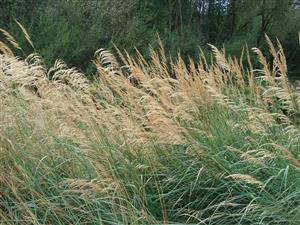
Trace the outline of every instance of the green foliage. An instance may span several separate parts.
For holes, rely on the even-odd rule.
[[[113,43],[132,54],[136,48],[146,55],[149,50],[149,46],[157,46],[157,35],[158,33],[172,59],[176,57],[179,50],[186,60],[189,56],[196,58],[198,46],[205,47],[207,42],[221,47],[225,43],[229,53],[237,54],[247,41],[249,47],[262,47],[262,40],[265,33],[274,38],[278,37],[285,47],[292,77],[299,71],[299,65],[297,60],[300,51],[296,41],[296,34],[300,28],[299,5],[296,0],[253,0],[249,1],[237,0],[170,0],[166,1],[154,0],[147,1],[135,0],[42,0],[30,0],[30,2],[22,0],[2,0],[0,12],[0,26],[16,36],[22,46],[26,44],[14,23],[15,19],[19,20],[27,28],[33,39],[38,51],[43,55],[48,66],[52,64],[54,58],[61,58],[71,66],[75,66],[90,72],[92,67],[91,61],[95,50],[101,47],[112,48]],[[30,53],[31,49],[25,47],[26,53]]]

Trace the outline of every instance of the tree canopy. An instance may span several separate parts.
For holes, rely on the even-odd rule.
[[[198,53],[198,46],[205,49],[207,42],[221,47],[225,45],[229,53],[237,54],[247,42],[248,47],[264,47],[263,37],[266,32],[271,38],[278,38],[284,45],[289,63],[291,75],[299,74],[300,69],[297,61],[300,57],[300,52],[297,40],[297,34],[300,29],[300,2],[296,0],[146,0],[19,0],[0,0],[0,26],[16,36],[18,41],[22,43],[22,37],[14,21],[18,20],[27,28],[39,53],[44,57],[47,63],[51,63],[55,58],[62,58],[71,66],[75,66],[85,70],[89,70],[91,60],[96,49],[103,47],[110,48],[113,44],[132,53],[136,48],[146,55],[150,45],[154,47],[158,44],[157,34],[159,35],[167,51],[171,57],[176,57],[179,50],[184,58],[190,57],[194,58]]]

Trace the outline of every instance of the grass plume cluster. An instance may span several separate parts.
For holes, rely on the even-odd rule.
[[[299,126],[300,87],[290,85],[287,75],[287,68],[283,49],[279,42],[273,43],[267,38],[272,60],[267,61],[260,49],[253,49],[260,62],[259,68],[254,68],[248,51],[239,59],[226,56],[224,51],[210,45],[214,59],[210,62],[200,53],[199,62],[184,63],[180,56],[175,63],[166,58],[163,47],[151,53],[151,60],[146,62],[141,54],[134,58],[120,52],[115,56],[103,48],[94,53],[97,73],[93,82],[88,80],[82,73],[59,60],[47,71],[39,54],[30,55],[25,59],[18,59],[4,42],[0,42],[0,157],[0,224],[175,224],[290,224],[298,225],[300,221],[300,134]],[[14,45],[19,46],[10,38]]]

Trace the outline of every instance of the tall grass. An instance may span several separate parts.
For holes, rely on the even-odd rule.
[[[119,51],[116,56],[104,49],[98,50],[95,55],[96,74],[93,82],[86,79],[84,74],[58,60],[52,68],[47,71],[39,54],[32,54],[23,60],[15,56],[8,46],[0,42],[0,103],[0,224],[7,224],[195,224],[300,224],[300,135],[299,126],[300,90],[288,82],[286,61],[282,47],[279,42],[273,43],[266,38],[272,58],[269,62],[259,49],[252,49],[256,54],[261,65],[255,69],[247,50],[240,60],[225,56],[225,52],[211,46],[214,61],[210,62],[201,53],[199,62],[191,61],[186,65],[179,55],[176,62],[168,60],[163,48],[152,52],[150,61],[146,62],[140,53],[135,59]],[[248,65],[243,64],[246,58]]]

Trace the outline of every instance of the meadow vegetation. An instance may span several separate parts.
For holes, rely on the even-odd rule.
[[[266,58],[258,48],[244,49],[241,58],[229,57],[224,51],[210,45],[212,60],[199,51],[199,60],[186,63],[179,54],[176,60],[167,58],[162,45],[158,51],[152,50],[148,61],[138,51],[135,58],[116,48],[115,54],[105,49],[98,50],[95,54],[94,64],[97,71],[92,81],[75,68],[69,68],[62,60],[57,60],[50,69],[46,69],[42,57],[35,53],[22,58],[13,55],[12,51],[4,42],[0,42],[0,139],[0,224],[223,224],[261,224],[299,225],[300,218],[300,87],[288,81],[286,58],[280,42],[265,37],[271,57]],[[7,40],[15,47],[20,47],[7,32]],[[253,65],[250,52],[254,53],[260,65]]]

